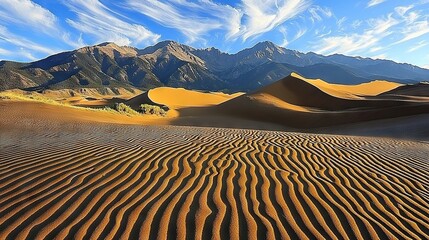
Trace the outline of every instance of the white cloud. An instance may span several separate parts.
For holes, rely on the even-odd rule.
[[[333,15],[332,11],[329,8],[325,7],[317,6],[313,6],[308,9],[308,11],[311,15],[310,19],[313,23],[317,21],[322,21],[323,17],[327,17],[329,18],[333,16]]]
[[[418,21],[411,25],[406,26],[403,31],[402,33],[404,36],[402,39],[392,44],[398,44],[417,38],[426,34],[429,33],[429,21]]]
[[[298,15],[304,11],[310,6],[310,2],[307,0],[268,0],[264,1],[256,0],[242,0],[242,6],[241,11],[243,12],[244,16],[240,30],[235,36],[241,36],[244,41],[251,37],[257,36],[270,31],[286,21]]]
[[[203,0],[196,3],[185,0],[169,0],[163,1],[149,0],[145,1],[133,0],[127,0],[127,6],[131,9],[137,11],[149,17],[164,26],[177,29],[181,32],[192,42],[198,39],[203,35],[210,31],[217,29],[223,29],[228,32],[228,36],[236,34],[239,30],[240,26],[240,21],[242,14],[236,9],[228,5],[217,4],[209,0]]]
[[[33,51],[42,53],[47,54],[52,54],[59,51],[46,47],[16,35],[12,33],[5,27],[0,25],[0,41],[3,41],[13,45]]]
[[[47,9],[29,0],[0,0],[0,22],[3,22],[6,26],[10,26],[9,31],[13,32],[14,28],[20,27],[35,32],[40,32],[52,38],[62,41],[68,45],[76,48],[82,46],[82,42],[79,42],[79,39],[75,40],[71,37],[69,32],[65,31],[60,25],[57,17]],[[18,43],[25,41],[25,37],[16,36]],[[21,56],[34,56],[30,54],[26,53]],[[42,53],[47,53],[46,49],[42,49]],[[19,45],[11,43],[14,45],[19,46]]]
[[[399,14],[401,16],[403,16],[410,10],[415,6],[413,5],[410,5],[406,6],[401,6],[395,7],[395,12]]]
[[[327,37],[323,38],[315,44],[314,50],[318,53],[325,54],[341,53],[345,54],[360,53],[367,51],[372,48],[379,50],[376,45],[383,39],[393,33],[390,30],[390,29],[401,22],[392,17],[392,13],[385,18],[370,19],[368,23],[370,27],[361,33],[354,33],[346,35],[334,36]]]
[[[153,43],[157,41],[161,36],[150,31],[143,26],[138,24],[132,24],[122,20],[110,9],[103,4],[98,0],[70,0],[65,3],[71,10],[75,12],[77,16],[77,20],[68,19],[66,20],[69,25],[78,30],[89,35],[96,37],[98,42],[110,41],[122,45],[129,45],[133,44],[136,45],[143,42]]]
[[[318,38],[323,38],[331,34],[332,32],[332,30],[329,30],[329,31],[321,33],[317,32],[316,34]]]
[[[423,41],[421,41],[414,46],[407,50],[409,51],[406,52],[413,52],[419,49],[428,45],[429,45],[429,42]]]
[[[382,3],[386,1],[387,0],[370,0],[367,5],[367,7],[372,7]]]
[[[24,48],[20,48],[18,52],[18,54],[26,59],[30,60],[31,61],[35,61],[39,59],[33,55],[30,51],[30,50]]]
[[[69,45],[75,48],[80,48],[86,45],[83,39],[82,33],[80,33],[79,37],[76,39],[72,39],[71,34],[69,33],[63,33],[63,35],[61,37],[64,42]]]
[[[307,31],[307,29],[305,28],[300,28],[296,33],[293,39],[291,40],[292,42],[302,37]]]
[[[369,49],[369,51],[370,53],[377,52],[384,49],[384,47],[376,46],[378,47],[373,47]]]
[[[40,58],[35,57],[31,52],[33,51],[31,49],[27,49],[23,47],[17,47],[19,48],[12,50],[14,51],[3,49],[5,48],[0,48],[0,60],[5,59],[3,60],[7,60],[11,58],[12,57],[27,61],[35,61],[39,59]]]
[[[378,54],[380,55],[375,55],[370,58],[377,59],[388,59],[387,55],[385,54]]]
[[[346,22],[347,18],[345,17],[341,17],[343,18],[338,19],[336,23],[338,28],[341,29],[343,29],[343,24]]]
[[[298,15],[307,9],[310,5],[309,0],[241,0],[241,2],[236,8],[229,5],[215,3],[211,0],[201,0],[197,1],[183,0],[167,0],[163,1],[151,0],[139,1],[141,0],[129,0],[125,3],[129,9],[134,10],[147,16],[164,26],[177,29],[181,32],[192,42],[201,38],[210,31],[217,30],[226,30],[226,39],[233,39],[242,38],[244,41],[251,37],[257,36],[270,31],[286,21]],[[315,14],[331,15],[330,9],[319,7]]]
[[[363,21],[359,20],[354,20],[352,24],[352,26],[354,29],[358,28],[362,25]]]
[[[411,24],[413,23],[420,18],[420,16],[418,12],[414,11],[411,12],[406,16],[404,18],[406,22],[406,23]]]
[[[288,33],[288,28],[287,28],[284,26],[282,26],[278,27],[279,32],[282,33],[283,37],[283,42],[279,45],[282,47],[286,47],[291,43],[297,40],[303,36],[307,32],[307,28],[301,25],[296,24],[296,28],[295,32],[293,36],[290,40],[287,39]]]
[[[37,29],[46,33],[53,31],[57,28],[57,17],[52,13],[48,10],[33,2],[29,0],[0,0],[0,21],[6,24],[8,23],[25,25]]]
[[[278,28],[279,32],[283,35],[283,42],[279,45],[282,47],[287,47],[287,44],[288,46],[290,42],[288,41],[287,36],[287,28],[283,26],[281,26]]]

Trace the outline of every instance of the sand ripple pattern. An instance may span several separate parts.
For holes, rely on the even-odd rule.
[[[48,134],[31,133],[31,136],[0,141],[0,239],[164,239],[168,238],[191,239],[429,239],[429,145],[425,143],[401,141],[379,138],[367,138],[246,130],[183,127],[144,127],[126,126],[106,127],[96,126],[86,127],[81,126],[70,131]]]

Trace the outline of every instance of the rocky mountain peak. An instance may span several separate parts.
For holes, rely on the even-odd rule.
[[[176,41],[163,41],[153,46],[151,46],[139,51],[139,55],[147,59],[151,59],[152,61],[156,62],[160,59],[170,59],[172,56],[182,61],[196,64],[201,66],[205,66],[205,62],[197,56],[191,53],[196,50],[191,47],[177,43]]]
[[[81,48],[76,51],[80,53],[91,54],[97,53],[100,54],[104,54],[108,56],[113,59],[113,58],[122,57],[133,57],[137,56],[137,49],[132,47],[126,46],[120,46],[112,42],[105,42],[100,44],[92,46],[86,47]]]

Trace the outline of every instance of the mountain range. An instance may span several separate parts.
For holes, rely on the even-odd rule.
[[[153,46],[142,49],[108,43],[85,47],[75,50],[56,54],[35,62],[23,63],[8,61],[0,61],[0,90],[17,88],[29,90],[117,87],[148,89],[162,86],[179,87],[202,90],[231,92],[242,91],[250,92],[274,82],[294,72],[309,78],[321,78],[330,83],[347,84],[356,84],[379,79],[392,81],[400,83],[415,83],[429,80],[429,70],[408,64],[398,63],[388,60],[353,57],[337,54],[325,56],[311,52],[303,53],[278,46],[271,42],[261,42],[252,47],[233,54],[224,53],[215,48],[198,49],[172,41],[162,41]]]

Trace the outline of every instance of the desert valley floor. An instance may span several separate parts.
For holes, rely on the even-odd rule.
[[[382,95],[384,91],[392,91],[397,85],[377,82],[351,87],[290,77],[256,93],[249,95],[193,92],[181,89],[162,88],[142,94],[126,95],[126,104],[137,106],[147,100],[168,105],[170,109],[166,117],[137,115],[130,116],[113,111],[88,109],[81,107],[91,104],[106,105],[108,101],[119,101],[118,97],[107,99],[94,93],[91,97],[76,95],[65,97],[70,91],[45,92],[44,96],[55,94],[55,102],[49,101],[34,93],[8,92],[0,96],[0,239],[236,239],[429,239],[429,159],[428,96],[418,95],[407,86],[402,86],[393,94]],[[316,128],[303,134],[308,124],[314,124]],[[285,127],[281,122],[292,124]],[[340,125],[348,121],[352,124]]]
[[[427,173],[429,169],[429,148],[427,143],[380,138],[356,137],[233,129],[167,126],[142,126],[83,123],[60,123],[22,117],[2,122],[0,178],[0,239],[163,239],[170,237],[197,239],[276,239],[429,239],[429,182]]]

